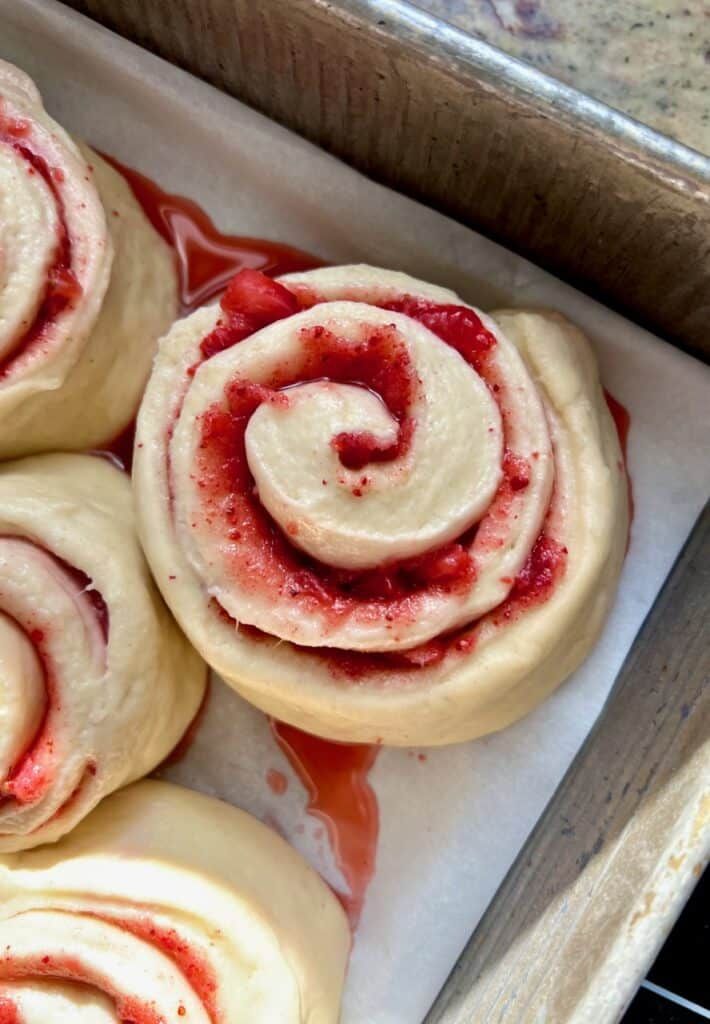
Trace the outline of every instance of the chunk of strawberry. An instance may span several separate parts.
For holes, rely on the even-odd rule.
[[[206,359],[234,345],[243,340],[254,332],[256,328],[249,317],[238,314],[233,314],[228,318],[220,319],[214,329],[203,338],[200,347],[202,355]]]
[[[295,295],[285,287],[261,272],[249,269],[243,269],[232,278],[221,300],[221,307],[228,316],[240,314],[250,319],[256,329],[293,314],[299,311],[299,305]]]
[[[298,301],[293,293],[261,272],[243,268],[232,278],[221,300],[220,305],[223,313],[214,329],[203,340],[200,347],[203,356],[207,358],[232,346],[245,339],[259,329],[299,311]]]
[[[49,273],[49,288],[54,296],[62,297],[68,303],[72,302],[82,294],[82,288],[73,271],[68,267],[59,265],[52,268]]]
[[[467,307],[451,304],[441,304],[405,295],[404,298],[387,303],[384,308],[401,313],[418,321],[461,354],[464,359],[476,369],[480,369],[485,358],[495,345],[496,340],[493,334],[487,330],[475,312]]]

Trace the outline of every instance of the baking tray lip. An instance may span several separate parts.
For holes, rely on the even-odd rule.
[[[710,185],[710,157],[667,136],[573,87],[563,83],[486,42],[417,7],[406,0],[307,0],[326,14],[336,12],[345,19],[367,25],[368,30],[414,48],[426,59],[463,78],[474,74],[477,79],[498,89],[502,86],[523,100],[564,119],[575,129],[604,137],[627,157],[637,154],[647,164],[651,160],[665,178],[676,179],[678,187]],[[710,203],[710,193],[704,191],[704,198]]]

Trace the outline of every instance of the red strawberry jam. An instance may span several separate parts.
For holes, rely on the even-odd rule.
[[[24,160],[29,175],[40,175],[53,197],[57,214],[57,237],[53,260],[48,269],[44,293],[33,321],[15,343],[14,348],[0,360],[0,380],[8,375],[17,359],[46,337],[48,330],[61,315],[74,306],[83,291],[72,266],[72,246],[65,215],[63,201],[56,185],[64,178],[60,169],[51,167],[42,156],[31,148],[28,137],[31,131],[28,124],[25,130],[19,130],[25,123],[3,117],[0,113],[0,143],[10,146]]]

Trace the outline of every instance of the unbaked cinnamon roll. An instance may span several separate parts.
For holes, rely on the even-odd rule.
[[[21,1024],[47,1024],[66,1020],[76,1024],[224,1024],[338,1024],[341,987],[351,941],[344,913],[328,887],[285,841],[249,815],[219,801],[163,782],[140,782],[112,796],[57,845],[0,859],[0,1021]]]
[[[159,586],[180,623],[208,662],[248,699],[269,713],[307,730],[340,740],[402,744],[444,744],[499,729],[531,709],[578,665],[593,644],[615,593],[629,525],[625,471],[613,423],[605,405],[591,348],[578,329],[553,312],[506,312],[490,317],[463,303],[454,293],[400,274],[361,265],[288,275],[275,282],[249,270],[236,275],[220,302],[177,323],[162,341],[139,418],[135,480],[142,540]]]
[[[129,478],[104,460],[86,455],[47,455],[8,463],[0,467],[0,852],[19,850],[57,839],[79,822],[103,796],[150,771],[173,750],[198,710],[205,686],[205,666],[175,625],[152,582],[135,534]]]
[[[177,312],[177,282],[172,253],[149,223],[125,181],[95,153],[76,142],[46,113],[34,84],[23,72],[0,60],[0,459],[47,450],[73,450],[97,447],[119,435],[135,414],[150,368],[157,337],[169,327]]]

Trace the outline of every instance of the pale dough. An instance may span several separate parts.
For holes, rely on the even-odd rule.
[[[243,1021],[256,1024],[337,1024],[343,979],[351,942],[345,914],[326,884],[284,840],[248,814],[219,801],[167,783],[144,780],[110,797],[68,836],[54,846],[0,859],[0,998],[9,999],[27,1024],[68,1021],[84,1024],[120,1024],[132,1000],[152,1008],[156,1019],[191,1024]],[[22,970],[22,962],[39,965],[48,957],[49,967]],[[61,957],[71,960],[71,969],[62,970]]]
[[[86,455],[43,455],[0,465],[0,852],[19,850],[58,839],[80,821],[104,795],[148,773],[173,750],[198,711],[206,683],[206,667],[176,626],[153,583],[135,533],[131,488],[128,477],[102,458]],[[48,766],[48,780],[34,792],[16,794],[10,780],[18,775],[13,770],[40,741],[39,772]],[[97,599],[105,605],[105,617],[97,607]],[[31,771],[24,785],[32,787]]]
[[[156,580],[179,622],[210,665],[248,699],[268,713],[307,730],[339,740],[406,745],[453,743],[501,728],[530,710],[578,666],[596,639],[615,592],[628,530],[627,483],[615,428],[603,396],[591,347],[579,330],[554,312],[513,311],[478,317],[497,340],[491,357],[505,385],[508,447],[524,459],[530,477],[502,528],[485,510],[500,475],[502,453],[499,413],[473,369],[452,349],[414,319],[370,306],[404,295],[462,306],[456,294],[396,273],[368,267],[340,267],[287,276],[281,283],[315,293],[322,303],[267,327],[200,364],[199,343],[218,321],[220,307],[210,306],[175,324],[161,343],[140,415],[134,475],[140,534]],[[394,625],[369,612],[335,616],[304,610],[303,604],[230,575],[224,554],[230,546],[202,512],[201,484],[195,469],[202,413],[224,401],[225,387],[236,378],[265,384],[275,368],[295,360],[304,334],[319,324],[356,344],[362,324],[381,328],[391,323],[406,346],[421,383],[415,440],[406,458],[366,467],[372,482],[366,495],[353,498],[352,485],[360,471],[343,470],[329,443],[340,431],[367,429],[386,440],[397,430],[385,407],[367,389],[318,381],[291,388],[286,405],[262,403],[252,416],[245,437],[247,458],[262,502],[284,531],[298,526],[293,542],[329,566],[366,567],[415,554],[456,536],[465,525],[480,524],[472,546],[478,573],[467,590],[427,595],[417,616]],[[475,645],[413,672],[396,669],[348,678],[308,648],[328,647],[347,652],[401,653],[480,618]],[[502,622],[494,614],[509,595],[543,527],[567,553],[564,573],[547,599]],[[235,629],[234,621],[256,627],[266,638]]]
[[[157,338],[169,327],[177,313],[177,276],[173,254],[150,224],[125,180],[96,153],[75,141],[47,115],[34,84],[23,72],[0,60],[0,120],[23,126],[16,143],[40,156],[52,173],[52,187],[0,133],[0,360],[0,459],[49,450],[82,450],[108,443],[127,426],[135,413],[149,372]],[[61,208],[71,249],[71,267],[82,289],[80,297],[51,321],[39,341],[12,355],[40,308],[57,243]]]

